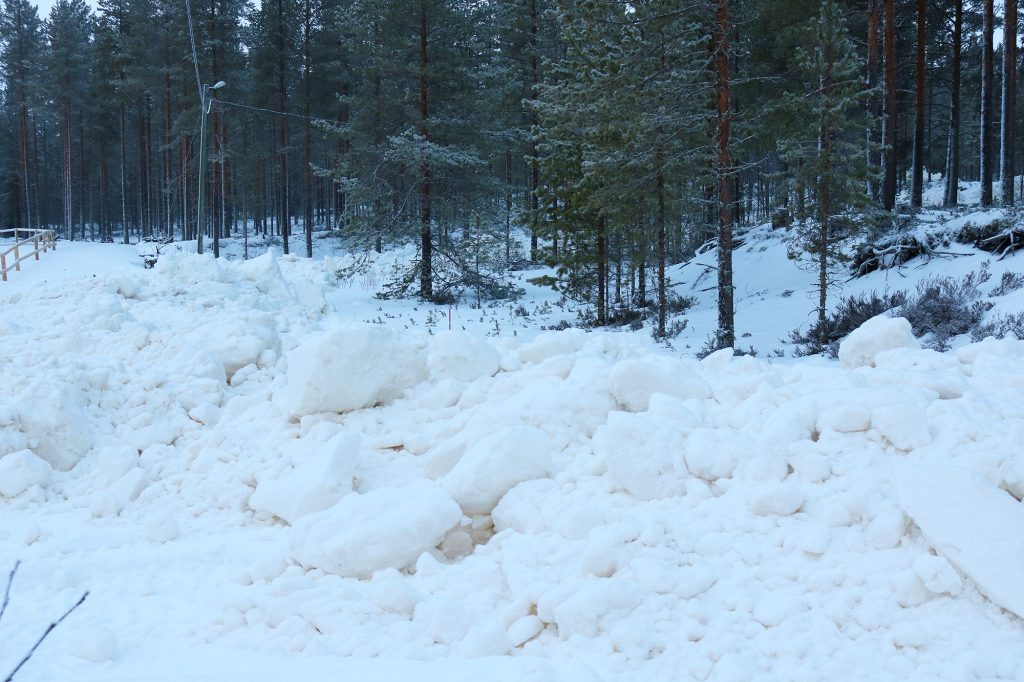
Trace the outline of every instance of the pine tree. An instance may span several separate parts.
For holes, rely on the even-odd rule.
[[[825,324],[827,309],[827,294],[832,273],[840,257],[834,245],[844,235],[834,219],[851,207],[863,207],[868,199],[864,192],[865,183],[870,176],[860,137],[863,126],[859,118],[863,113],[863,103],[870,93],[864,91],[861,80],[862,65],[836,0],[823,0],[819,16],[808,28],[811,47],[800,52],[799,61],[810,85],[809,91],[792,98],[790,102],[804,120],[814,120],[815,128],[784,143],[784,156],[792,166],[802,169],[806,177],[797,179],[797,185],[813,188],[814,218],[798,228],[792,254],[795,258],[806,252],[814,257],[818,278],[818,326]]]
[[[46,73],[49,80],[48,89],[60,95],[54,103],[60,123],[59,133],[62,143],[62,191],[64,236],[73,239],[73,204],[74,196],[73,137],[74,127],[73,114],[77,105],[79,116],[82,116],[81,102],[87,101],[92,71],[91,67],[90,32],[90,10],[83,0],[57,0],[46,22],[45,31],[48,44],[46,63]]]
[[[0,17],[0,62],[3,66],[6,96],[5,101],[16,110],[18,146],[17,200],[19,205],[17,225],[31,228],[39,222],[34,210],[35,195],[29,141],[29,110],[31,102],[39,96],[35,91],[38,84],[38,69],[42,52],[42,30],[36,7],[27,0],[4,0]]]
[[[658,333],[664,333],[667,302],[665,287],[666,233],[673,188],[683,172],[694,172],[704,147],[699,131],[704,112],[699,94],[709,96],[699,16],[678,11],[672,3],[651,1],[623,8],[600,2],[582,2],[560,10],[561,35],[567,49],[564,57],[545,66],[548,75],[535,104],[539,119],[537,144],[540,175],[540,232],[552,238],[556,228],[563,238],[563,248],[550,256],[558,266],[565,290],[595,302],[597,325],[610,322],[612,268],[615,273],[616,303],[621,303],[620,271],[638,272],[643,283],[649,244],[655,243],[658,268]],[[657,207],[653,219],[624,197],[640,196],[640,205],[652,198]]]

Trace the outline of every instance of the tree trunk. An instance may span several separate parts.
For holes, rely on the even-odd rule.
[[[120,171],[121,210],[122,220],[123,244],[130,244],[129,228],[129,224],[127,212],[127,187],[126,146],[125,115],[125,103],[122,96],[119,103],[119,137]]]
[[[913,156],[911,203],[912,207],[918,208],[922,207],[924,154],[925,142],[925,70],[926,24],[926,0],[917,0],[917,43],[915,77],[915,126]]]
[[[289,254],[289,221],[287,161],[287,118],[281,115],[279,129],[279,163],[280,167],[279,190],[279,228],[283,243],[283,254]],[[280,111],[284,112],[287,100],[286,70],[285,27],[283,0],[277,0],[278,25],[277,29],[278,103]]]
[[[429,162],[425,157],[420,167],[421,235],[420,296],[427,301],[433,299],[431,214],[431,179]],[[420,0],[419,32],[420,82],[419,104],[420,108],[420,134],[424,143],[429,140],[428,116],[429,112],[428,55],[428,0]]]
[[[313,258],[313,211],[312,200],[313,184],[312,161],[311,124],[310,116],[311,107],[310,72],[311,63],[310,42],[310,33],[312,29],[312,0],[305,0],[304,7],[303,52],[304,107],[305,118],[304,129],[304,224],[307,258]]]
[[[658,334],[664,337],[666,330],[667,305],[666,286],[666,222],[665,191],[665,177],[659,153],[658,163],[657,180],[658,206],[657,252],[658,264]]]
[[[728,42],[729,24],[728,0],[717,0],[717,7],[714,30],[717,116],[717,165],[719,242],[718,255],[718,326],[716,344],[717,348],[732,348],[735,342],[732,255],[733,226],[732,171],[729,146],[731,106],[730,101],[729,46]]]
[[[1004,206],[1014,206],[1014,180],[1015,172],[1014,155],[1016,108],[1017,44],[1017,0],[1005,0],[1002,98],[1000,172],[1002,188],[1002,201]]]
[[[605,217],[601,216],[598,220],[597,247],[597,277],[598,281],[597,312],[597,326],[603,326],[607,324],[607,313],[608,293],[607,289],[608,277],[608,255],[607,226]]]
[[[882,205],[885,210],[891,210],[895,207],[897,182],[896,157],[896,98],[897,94],[896,71],[896,53],[895,0],[884,0],[884,22],[883,45],[885,60],[884,76],[885,80],[885,116],[883,132],[884,160],[884,175],[882,193]]]
[[[993,130],[992,112],[993,82],[993,43],[994,15],[993,0],[984,0],[982,81],[981,90],[980,180],[981,184],[981,205],[987,207],[992,205],[993,201],[992,183],[993,179],[992,156]]]
[[[946,183],[944,201],[945,207],[955,207],[958,202],[958,189],[960,165],[959,161],[960,149],[960,105],[961,71],[962,32],[963,22],[963,0],[956,0],[952,41],[951,83],[950,124],[948,143],[946,171]]]
[[[538,257],[539,166],[537,159],[538,151],[537,143],[533,132],[531,132],[530,152],[531,156],[530,179],[530,203],[531,213],[530,224],[531,228],[530,253],[531,260],[536,261]],[[530,92],[532,99],[538,96],[539,77],[539,21],[537,5],[537,0],[530,0]],[[536,127],[539,122],[538,112],[531,106],[530,111],[530,122],[532,127]]]
[[[882,168],[882,98],[879,93],[879,25],[882,12],[882,0],[868,0],[867,5],[867,88],[870,93],[867,102],[867,113],[869,122],[867,132],[867,166],[871,169]],[[869,183],[869,189],[872,200],[878,202],[881,196],[882,188],[877,178],[872,177]]]

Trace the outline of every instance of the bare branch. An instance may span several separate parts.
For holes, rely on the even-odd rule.
[[[72,606],[57,620],[51,623],[40,637],[24,657],[4,680],[4,682],[12,682],[15,675],[29,660],[50,633],[54,630],[73,612],[84,603],[89,594],[87,590],[73,606]]]
[[[1,621],[9,603],[10,592],[14,577],[20,565],[20,560],[17,560],[14,565],[9,575],[6,587],[2,604],[0,604],[0,619]]]

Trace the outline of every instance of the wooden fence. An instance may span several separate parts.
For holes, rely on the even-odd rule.
[[[4,251],[0,251],[0,278],[6,283],[9,270],[21,271],[20,262],[32,257],[39,261],[40,254],[52,249],[56,249],[54,230],[37,229],[13,228],[0,230],[0,238],[14,238],[14,243]],[[4,247],[4,243],[0,243],[0,248]]]

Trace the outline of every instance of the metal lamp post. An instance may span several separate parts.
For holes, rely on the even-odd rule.
[[[203,254],[203,233],[204,229],[203,194],[205,179],[206,152],[205,131],[206,120],[212,103],[210,95],[210,90],[218,90],[227,84],[223,81],[219,81],[212,86],[204,85],[202,89],[201,106],[201,118],[199,148],[198,186],[197,203],[197,254]]]

